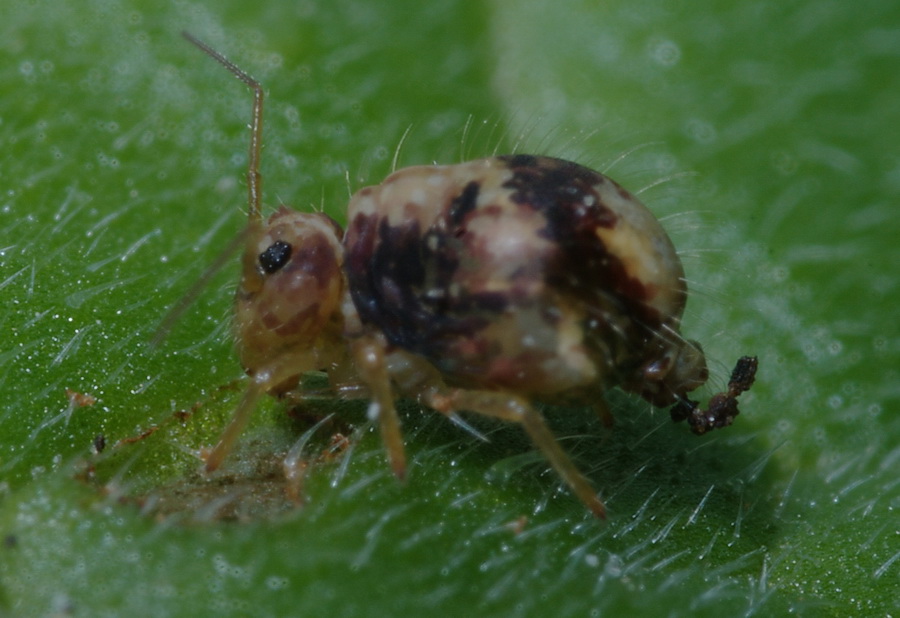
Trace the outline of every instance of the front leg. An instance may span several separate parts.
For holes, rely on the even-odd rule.
[[[234,412],[231,420],[220,436],[216,445],[205,457],[205,468],[208,473],[217,470],[232,450],[238,438],[248,424],[259,401],[266,393],[277,394],[283,390],[285,384],[294,383],[301,374],[318,364],[315,354],[301,352],[299,353],[285,353],[255,371],[252,376],[241,400]]]

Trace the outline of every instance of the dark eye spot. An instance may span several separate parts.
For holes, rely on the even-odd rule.
[[[282,241],[276,241],[257,257],[263,271],[269,275],[281,269],[290,259],[292,252],[292,247],[289,243]]]

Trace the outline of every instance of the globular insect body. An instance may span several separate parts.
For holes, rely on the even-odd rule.
[[[671,241],[650,211],[612,179],[579,165],[558,159],[524,155],[501,156],[447,166],[422,166],[398,170],[378,185],[362,189],[349,201],[346,231],[323,213],[300,213],[281,206],[265,223],[261,217],[259,161],[263,92],[258,83],[214,50],[188,35],[184,35],[255,90],[249,167],[250,221],[245,233],[242,276],[236,298],[235,331],[241,362],[252,379],[231,423],[205,462],[209,471],[222,464],[262,394],[291,394],[306,371],[326,370],[336,395],[369,397],[371,415],[377,418],[393,471],[403,478],[406,464],[395,399],[406,396],[447,415],[466,410],[520,423],[570,488],[595,515],[604,516],[604,504],[553,436],[534,404],[538,401],[590,404],[605,421],[610,418],[603,399],[604,390],[619,386],[659,406],[673,404],[673,419],[687,419],[696,433],[730,424],[737,412],[736,397],[754,382],[756,358],[739,359],[727,392],[716,395],[705,411],[686,395],[706,382],[708,373],[701,346],[680,336],[680,321],[687,297],[682,267]]]
[[[558,159],[519,155],[446,166],[413,167],[394,173],[379,186],[363,189],[350,201],[345,247],[345,269],[351,295],[363,323],[383,333],[391,345],[420,354],[452,382],[537,396],[586,391],[589,396],[618,384],[641,383],[662,404],[674,402],[674,394],[691,390],[707,379],[702,354],[676,334],[686,297],[681,266],[671,242],[648,210],[611,179],[584,167]],[[664,368],[655,366],[669,354],[682,360]],[[652,364],[655,376],[645,371]]]

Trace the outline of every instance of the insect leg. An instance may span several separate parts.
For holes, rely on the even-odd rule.
[[[371,400],[369,415],[373,420],[377,418],[392,470],[399,479],[404,480],[406,473],[406,459],[399,419],[394,403],[394,397],[385,352],[386,343],[377,336],[368,336],[355,340],[352,346],[352,353],[359,376],[370,390]]]
[[[614,425],[614,418],[605,399],[603,398],[602,394],[598,394],[592,407],[603,425],[607,429],[611,429]]]
[[[318,364],[315,354],[304,351],[296,354],[284,354],[268,365],[255,371],[252,375],[250,382],[228,425],[221,435],[217,444],[206,458],[206,471],[211,472],[218,468],[231,451],[236,441],[248,423],[260,399],[264,394],[277,391],[285,387],[284,385],[295,383],[299,375]]]
[[[557,472],[581,501],[598,517],[605,518],[605,506],[587,480],[568,456],[546,424],[541,414],[534,409],[530,403],[519,397],[502,392],[453,389],[447,388],[442,391],[430,390],[423,393],[422,401],[436,410],[448,415],[457,410],[467,410],[521,424],[534,442]]]
[[[229,424],[221,435],[217,444],[205,459],[205,467],[207,472],[212,472],[218,468],[231,451],[236,441],[246,426],[261,397],[265,392],[267,386],[253,381],[247,388],[241,401],[235,411]]]

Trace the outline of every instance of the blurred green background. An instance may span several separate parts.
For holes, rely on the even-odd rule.
[[[879,0],[636,2],[370,2],[184,2],[31,0],[0,6],[0,615],[395,615],[438,610],[447,615],[896,615],[900,610],[900,339],[898,331],[900,144],[900,5]],[[260,78],[269,92],[263,168],[267,203],[324,208],[340,219],[350,191],[382,180],[407,129],[398,164],[449,163],[499,152],[531,152],[566,157],[606,172],[638,195],[662,220],[682,253],[692,293],[683,331],[704,344],[714,373],[705,396],[722,387],[737,355],[758,354],[761,374],[733,428],[698,439],[633,397],[610,393],[617,425],[605,431],[588,410],[548,410],[550,424],[608,502],[609,521],[597,522],[564,490],[518,429],[474,419],[489,444],[412,405],[403,412],[412,473],[405,487],[393,480],[359,404],[339,407],[346,422],[319,432],[308,450],[315,455],[333,432],[357,430],[354,447],[333,462],[314,461],[300,509],[285,505],[278,461],[310,424],[268,401],[226,472],[209,481],[197,474],[196,448],[214,441],[239,393],[239,368],[227,332],[235,267],[222,271],[158,350],[146,344],[164,314],[241,227],[250,96],[237,81],[179,37],[186,28]],[[71,406],[65,389],[93,395],[94,406]],[[138,443],[115,446],[157,425],[162,429]],[[101,456],[92,453],[98,434],[108,443]]]

